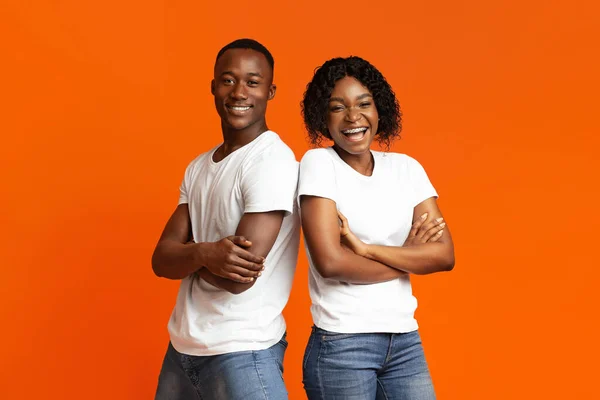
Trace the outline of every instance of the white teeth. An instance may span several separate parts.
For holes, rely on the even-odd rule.
[[[234,106],[230,107],[232,110],[237,111],[245,111],[249,109],[251,107],[235,107]]]
[[[351,134],[360,132],[364,132],[368,129],[365,127],[360,127],[362,128],[357,128],[341,131],[345,134]]]

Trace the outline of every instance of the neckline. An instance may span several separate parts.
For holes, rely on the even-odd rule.
[[[330,154],[333,159],[334,159],[355,176],[363,180],[371,180],[375,178],[379,170],[379,162],[377,158],[377,152],[370,149],[369,150],[373,159],[373,168],[371,176],[364,175],[353,168],[342,159],[333,148],[331,145],[330,147],[326,148]]]
[[[274,131],[268,130],[258,136],[250,142],[243,146],[230,153],[222,159],[220,161],[216,162],[212,159],[216,151],[223,146],[224,142],[222,142],[218,145],[213,148],[210,152],[209,157],[210,164],[216,166],[221,165],[225,161],[229,159],[236,154],[240,154],[242,150],[251,148],[254,145],[260,141],[263,136],[267,136]]]

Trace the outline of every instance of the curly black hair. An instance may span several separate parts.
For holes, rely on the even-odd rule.
[[[378,131],[376,133],[376,140],[388,150],[392,141],[399,138],[402,127],[402,115],[399,104],[393,90],[380,71],[367,61],[359,57],[353,56],[345,58],[334,58],[327,61],[321,66],[316,69],[312,80],[307,86],[301,105],[301,111],[310,141],[314,146],[319,146],[323,138],[331,139],[326,123],[328,110],[328,103],[335,84],[339,80],[347,76],[353,77],[363,84],[372,94],[379,117]]]

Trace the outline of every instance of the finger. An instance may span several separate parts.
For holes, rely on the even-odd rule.
[[[348,227],[348,223],[346,219],[341,219],[340,217],[341,226],[342,228],[347,229]]]
[[[439,231],[428,240],[428,243],[436,242],[440,240],[443,235],[444,230],[443,229]]]
[[[421,239],[422,243],[426,243],[427,242],[441,231],[443,230],[446,225],[445,223],[441,223],[441,224],[433,226],[423,235]]]
[[[340,220],[342,228],[347,228],[348,224],[346,217],[338,210],[337,212],[338,216],[339,221]]]
[[[235,245],[240,246],[246,248],[251,247],[252,243],[243,236],[231,236],[230,239]]]
[[[340,222],[340,234],[341,236],[345,236],[349,233],[349,229],[348,222],[344,215],[338,210],[338,218]]]
[[[438,226],[439,225],[443,222],[443,218],[441,217],[440,217],[420,227],[419,231],[417,232],[416,236],[420,241],[428,231],[434,227]]]
[[[419,217],[413,224],[409,233],[409,238],[414,237],[416,236],[419,229],[426,220],[429,213],[425,213]]]
[[[429,237],[436,233],[440,229],[436,229],[437,225],[438,225],[436,221],[433,221],[421,227],[417,233],[415,239],[421,243],[425,243]]]
[[[264,263],[265,259],[264,257],[257,256],[246,250],[239,247],[238,247],[234,249],[233,250],[233,256],[238,258],[246,261],[252,263],[262,264]]]
[[[252,282],[256,279],[252,277],[244,277],[234,273],[229,273],[225,278],[235,282],[242,283],[250,283]]]
[[[228,274],[236,274],[244,278],[254,278],[258,277],[262,275],[262,269],[257,271],[256,270],[252,270],[237,266],[233,265],[228,267],[228,271],[229,270]]]
[[[248,261],[245,259],[235,255],[229,260],[231,260],[230,264],[236,266],[249,270],[254,271],[262,271],[264,268],[264,264],[261,262],[254,262]]]

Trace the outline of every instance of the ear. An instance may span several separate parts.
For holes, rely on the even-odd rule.
[[[271,84],[269,88],[268,99],[268,100],[272,100],[274,98],[276,91],[276,86],[275,84]]]
[[[214,95],[215,93],[215,80],[213,80],[215,79],[211,80],[211,94]]]

